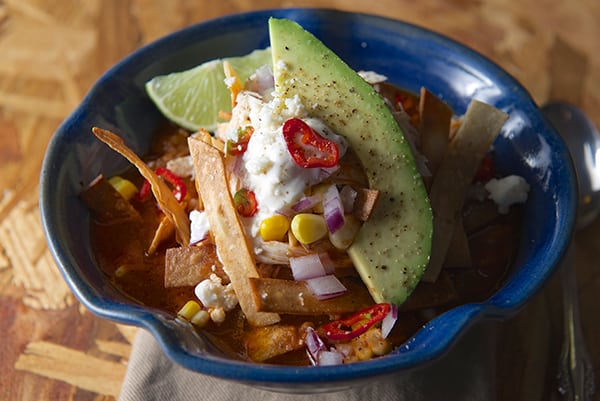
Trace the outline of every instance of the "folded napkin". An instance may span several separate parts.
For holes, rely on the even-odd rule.
[[[418,401],[447,400],[474,401],[495,399],[495,345],[494,328],[489,322],[475,327],[465,334],[452,350],[441,359],[424,368],[384,379],[373,380],[370,384],[358,386],[334,393],[303,395],[278,393],[224,380],[190,371],[169,360],[163,353],[159,345],[149,333],[140,329],[135,339],[126,374],[118,401],[139,401],[166,400],[170,401],[207,400],[223,401],[227,400],[262,401],[280,400],[287,401],[301,400],[348,401],[364,401],[368,400],[387,401]]]

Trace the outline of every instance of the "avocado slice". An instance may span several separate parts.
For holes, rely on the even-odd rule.
[[[425,187],[416,166],[413,155],[402,131],[380,95],[350,67],[313,35],[291,20],[271,18],[269,24],[276,92],[284,98],[299,97],[311,116],[321,119],[333,130],[346,138],[363,165],[371,188],[380,191],[379,199],[370,219],[364,223],[348,252],[363,281],[368,288],[375,302],[403,303],[418,283],[429,261],[433,228],[432,213]]]

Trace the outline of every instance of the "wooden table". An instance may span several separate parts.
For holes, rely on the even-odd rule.
[[[294,6],[321,6],[373,13],[401,19],[427,27],[464,42],[497,62],[523,83],[540,104],[554,97],[567,99],[581,106],[600,126],[600,3],[596,0],[542,0],[527,2],[516,0],[384,0],[365,2],[356,0],[300,1],[252,0],[154,0],[5,0],[0,2],[0,368],[0,400],[112,400],[118,395],[136,329],[113,324],[95,317],[77,303],[62,280],[45,245],[38,212],[38,176],[45,147],[55,128],[79,102],[95,80],[111,65],[138,47],[179,28],[225,14],[263,8]],[[553,379],[560,339],[560,293],[557,275],[518,317],[498,326],[498,400],[558,400]],[[597,264],[600,240],[599,222],[577,234],[575,248],[585,334],[596,366],[596,375],[600,377],[600,303],[595,299],[600,291],[600,269]]]

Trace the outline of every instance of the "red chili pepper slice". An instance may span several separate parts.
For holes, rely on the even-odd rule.
[[[150,197],[151,189],[150,183],[146,180],[145,180],[142,185],[137,195],[136,194],[136,199],[141,202],[145,201]]]
[[[178,176],[168,169],[163,167],[160,167],[155,170],[156,174],[161,177],[169,183],[173,188],[173,193],[177,201],[181,202],[185,197],[187,193],[187,187],[183,179]],[[151,192],[151,188],[150,183],[146,180],[142,185],[138,193],[137,198],[140,201],[145,201],[149,197]]]
[[[283,135],[289,152],[295,163],[304,168],[327,167],[333,167],[338,163],[339,157],[339,151],[336,143],[320,135],[312,129],[309,125],[299,118],[293,118],[286,121],[283,126]]]
[[[324,325],[323,329],[326,337],[331,340],[349,340],[354,338],[365,332],[371,327],[383,319],[391,310],[391,304],[385,303],[379,303],[361,310],[350,317],[330,322]]]
[[[243,154],[247,149],[249,141],[251,136],[254,131],[254,128],[250,126],[238,129],[238,141],[227,140],[226,145],[226,152],[231,155],[237,156]]]
[[[258,206],[254,192],[244,188],[242,188],[236,192],[233,199],[236,209],[241,216],[246,217],[251,217],[255,215],[258,210]]]

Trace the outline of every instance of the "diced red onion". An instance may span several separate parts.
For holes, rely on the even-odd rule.
[[[335,185],[331,185],[325,192],[323,196],[323,204],[324,216],[328,228],[331,233],[334,233],[344,225],[344,211],[339,192]]]
[[[354,349],[352,344],[349,342],[345,342],[347,343],[336,343],[335,348],[336,352],[340,353],[344,358],[348,358],[349,357],[354,353]]]
[[[318,254],[309,254],[297,257],[291,257],[289,260],[293,276],[296,281],[300,281],[312,278],[323,276],[326,274],[325,269]]]
[[[340,196],[343,206],[344,212],[349,213],[354,209],[354,205],[356,198],[358,194],[356,190],[349,185],[345,185],[340,191]]]
[[[292,210],[297,213],[303,212],[310,209],[316,205],[321,200],[319,196],[317,195],[313,195],[311,196],[307,196],[302,198],[297,202],[293,205],[291,207]]]
[[[329,214],[325,215],[325,219],[329,230],[332,234],[338,231],[344,225],[345,219],[344,221],[344,216],[339,211],[339,209],[335,209]]]
[[[333,348],[329,351],[325,344],[312,327],[308,327],[306,331],[305,342],[309,358],[313,366],[326,366],[342,364],[343,362],[344,355]]]
[[[317,365],[319,360],[319,355],[322,351],[326,351],[327,349],[323,341],[312,327],[308,327],[306,331],[305,342],[310,360],[313,365]]]
[[[291,218],[297,213],[293,212],[290,208],[284,207],[286,208],[279,209],[275,211],[275,213],[289,218]]]
[[[305,280],[309,289],[314,296],[319,300],[323,300],[335,297],[341,295],[347,291],[347,289],[334,275],[330,274],[329,275],[313,278]]]
[[[382,321],[381,330],[382,338],[387,338],[393,328],[398,317],[398,309],[395,304],[391,304],[391,309]]]
[[[318,182],[321,182],[328,178],[340,168],[338,163],[338,165],[331,167],[325,168],[321,168],[319,172],[319,174],[317,178]]]
[[[333,261],[330,257],[328,253],[324,252],[318,254],[321,263],[324,269],[326,274],[333,274],[335,271],[335,265]]]
[[[343,364],[343,356],[341,353],[334,350],[329,351],[323,351],[319,353],[318,358],[318,366],[329,366]]]
[[[323,276],[334,273],[335,270],[335,266],[327,253],[315,253],[296,257],[290,257],[289,260],[293,276],[296,281],[300,281]]]

